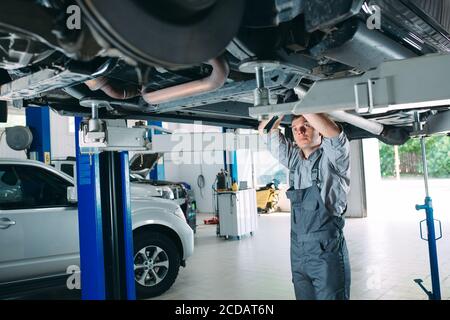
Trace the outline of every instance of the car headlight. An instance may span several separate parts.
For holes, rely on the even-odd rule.
[[[178,217],[182,219],[182,220],[186,222],[186,219],[184,214],[181,208],[179,207],[177,207],[176,211],[173,213]]]
[[[172,200],[174,199],[174,195],[173,191],[169,188],[161,188],[161,194],[162,198]]]
[[[156,188],[156,192],[157,192],[159,197],[162,197],[163,194],[163,190],[160,188]]]

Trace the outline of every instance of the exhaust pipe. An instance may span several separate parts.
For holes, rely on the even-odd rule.
[[[380,140],[385,143],[391,145],[401,145],[407,142],[410,138],[409,133],[405,128],[397,127],[385,126],[375,121],[366,119],[362,117],[349,113],[345,111],[335,111],[328,114],[339,121],[346,122],[354,126],[364,130],[374,135]]]
[[[350,124],[360,128],[366,131],[378,136],[382,134],[384,130],[384,125],[381,124],[375,121],[366,119],[362,117],[349,113],[345,111],[335,111],[327,113],[331,116],[337,120],[342,122],[346,122]]]
[[[363,130],[373,135],[383,142],[387,144],[394,145],[401,145],[409,140],[409,135],[408,131],[403,128],[394,127],[386,126],[373,120],[366,119],[360,116],[344,111],[333,111],[327,113],[336,120],[341,122],[345,122]],[[294,90],[300,100],[304,98],[307,93],[308,89],[302,86],[297,86]]]
[[[334,111],[327,113],[335,119],[342,122],[346,122],[373,134],[378,136],[382,134],[385,126],[375,121],[366,119],[362,117],[349,113],[345,111]],[[299,86],[295,87],[294,91],[301,101],[306,95],[309,89],[299,85]]]
[[[387,144],[400,146],[409,140],[409,132],[405,128],[401,128],[382,125],[382,124],[372,120],[365,119],[362,117],[349,113],[345,111],[333,111],[328,114],[337,120],[346,122],[354,126],[373,134],[380,140]]]
[[[142,93],[144,100],[148,103],[154,105],[173,101],[192,96],[210,92],[221,88],[225,83],[229,74],[229,65],[223,57],[213,59],[208,62],[213,68],[212,72],[208,77],[187,83],[163,89],[152,92]]]
[[[125,100],[133,98],[139,95],[139,91],[137,87],[123,87],[119,85],[114,84],[112,81],[105,77],[101,77],[87,81],[84,83],[88,86],[90,90],[94,91],[101,90],[106,94],[112,98],[119,100]]]

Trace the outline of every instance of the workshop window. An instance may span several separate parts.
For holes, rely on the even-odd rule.
[[[67,122],[68,120],[68,132],[71,133],[75,133],[75,118],[73,117],[68,117]]]

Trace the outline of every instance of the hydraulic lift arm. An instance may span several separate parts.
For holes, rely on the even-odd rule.
[[[450,83],[450,55],[435,54],[402,60],[390,61],[385,62],[375,69],[370,70],[362,75],[344,78],[316,81],[299,101],[272,105],[258,105],[251,108],[249,113],[252,117],[257,118],[278,115],[291,114],[331,112],[342,110],[354,111],[358,114],[364,115],[380,113],[400,109],[414,109],[450,105],[450,90],[445,84]]]

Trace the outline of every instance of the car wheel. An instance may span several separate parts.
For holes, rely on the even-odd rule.
[[[225,1],[211,0],[155,0],[151,1],[123,0],[78,0],[77,2],[80,6],[89,26],[112,47],[135,60],[145,64],[172,67],[197,64],[219,56],[238,32],[246,4],[241,0],[229,0]]]
[[[180,255],[173,240],[161,233],[147,233],[143,232],[138,234],[134,240],[134,268],[136,292],[138,299],[154,297],[158,296],[167,291],[173,284],[178,274],[181,261]]]

